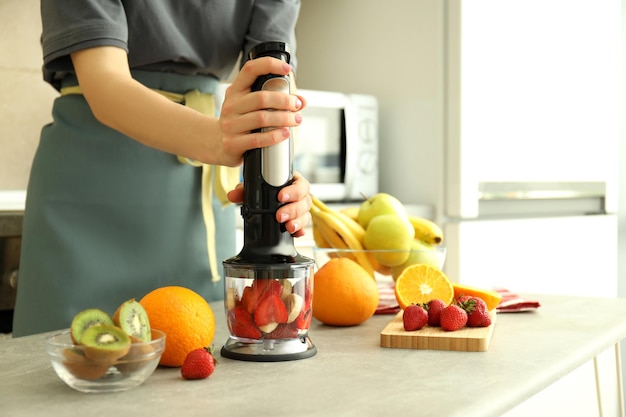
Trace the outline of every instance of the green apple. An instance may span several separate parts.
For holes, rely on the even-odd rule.
[[[380,264],[391,267],[402,264],[407,260],[410,253],[409,250],[414,239],[414,231],[407,227],[408,220],[405,218],[396,214],[382,214],[374,217],[370,220],[364,235],[363,244],[366,250],[383,250],[389,252],[381,252],[373,253],[373,255]]]
[[[394,214],[408,218],[405,208],[399,200],[391,195],[386,193],[378,193],[364,201],[360,207],[357,216],[357,220],[366,230],[370,221],[373,217],[385,214]]]
[[[407,267],[414,264],[427,264],[437,268],[441,268],[443,262],[444,252],[440,247],[436,247],[423,242],[417,239],[414,239],[411,246],[411,250],[407,260],[400,265],[391,268],[391,274],[394,280],[395,281],[404,270]]]

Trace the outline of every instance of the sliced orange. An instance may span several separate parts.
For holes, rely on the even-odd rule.
[[[498,292],[486,289],[459,283],[453,283],[454,295],[454,300],[463,295],[481,298],[486,303],[488,310],[492,310],[498,306],[502,299],[502,295]]]
[[[452,302],[454,294],[452,283],[442,271],[434,267],[427,264],[414,264],[404,269],[404,270],[397,279],[395,285],[395,295],[401,309],[405,309],[409,304],[423,304],[435,299],[439,299],[448,304]]]

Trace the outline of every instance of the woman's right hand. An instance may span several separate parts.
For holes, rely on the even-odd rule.
[[[300,112],[306,105],[305,99],[301,96],[272,91],[251,91],[252,86],[258,77],[268,74],[274,74],[286,76],[291,74],[291,67],[283,61],[269,57],[264,57],[249,61],[244,65],[236,78],[226,91],[219,122],[219,135],[221,140],[222,154],[220,163],[229,166],[236,166],[241,164],[244,153],[248,150],[256,148],[270,146],[289,138],[290,134],[289,128],[297,126],[301,123],[302,117]],[[274,128],[259,132],[253,132],[263,128]]]

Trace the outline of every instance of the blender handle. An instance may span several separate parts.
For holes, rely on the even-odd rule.
[[[291,137],[288,139],[276,144],[261,149],[261,174],[265,181],[272,186],[279,187],[284,185],[291,180],[292,174],[292,149],[293,145]],[[290,94],[289,80],[287,77],[273,77],[266,80],[261,89],[265,90],[282,92]],[[263,132],[274,128],[264,128]]]
[[[270,185],[276,187],[281,187],[287,184],[292,178],[293,141],[290,134],[290,138],[272,146],[261,148],[261,162],[260,173],[265,181]],[[276,41],[268,41],[256,45],[249,53],[249,59],[255,59],[264,56],[270,56],[284,61],[290,63],[290,48],[287,43]],[[258,91],[262,90],[282,92],[290,95],[290,81],[289,76],[285,76],[274,74],[267,74],[258,78],[252,87],[252,91]],[[274,129],[273,127],[260,129],[263,131]]]

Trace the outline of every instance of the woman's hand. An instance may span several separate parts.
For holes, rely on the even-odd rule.
[[[300,237],[306,234],[304,230],[311,220],[310,211],[312,203],[309,193],[310,189],[310,185],[308,181],[297,172],[295,172],[292,183],[279,191],[278,195],[279,201],[285,203],[277,211],[276,216],[276,220],[281,223],[285,223],[286,230],[294,237]],[[228,195],[229,200],[234,203],[241,203],[243,200],[243,184],[239,184],[236,189],[229,192]]]
[[[244,152],[251,149],[274,145],[287,139],[290,135],[289,128],[297,126],[301,123],[302,118],[300,110],[304,108],[306,103],[303,97],[295,95],[272,91],[261,91],[251,92],[251,88],[258,77],[266,74],[289,75],[292,69],[287,63],[271,57],[265,57],[249,61],[245,64],[234,81],[227,89],[222,107],[219,124],[224,159],[221,163],[228,166],[235,166],[241,163]],[[262,132],[253,132],[263,128],[273,128]]]

